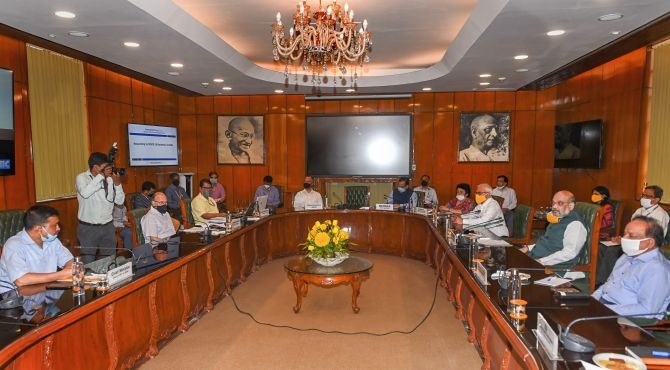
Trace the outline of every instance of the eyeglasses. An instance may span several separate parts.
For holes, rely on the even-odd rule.
[[[210,186],[202,186],[203,189],[212,189],[212,188],[211,184]]]
[[[249,139],[254,137],[254,133],[244,132],[240,132],[232,131],[232,133],[237,135],[243,138],[244,139]]]
[[[569,201],[566,201],[568,202],[562,201],[552,201],[551,204],[552,206],[556,205],[557,206],[562,207],[573,202]]]
[[[167,205],[167,202],[154,202],[154,205],[157,206],[162,206]]]
[[[641,196],[641,198],[649,199],[653,199],[656,198],[655,195],[649,195],[642,193]]]
[[[477,195],[483,195],[490,194],[490,192],[476,192]]]

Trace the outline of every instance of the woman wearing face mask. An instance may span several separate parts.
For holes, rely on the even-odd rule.
[[[610,193],[607,187],[603,186],[597,186],[592,189],[591,201],[596,204],[600,205],[603,210],[603,216],[601,222],[601,226],[599,238],[603,240],[609,239],[614,233],[614,209],[612,205],[609,201]]]
[[[445,206],[440,206],[440,211],[449,211],[455,214],[462,214],[470,212],[475,207],[474,203],[470,197],[470,188],[469,184],[463,183],[459,183],[456,187],[456,194],[455,198],[451,199]]]

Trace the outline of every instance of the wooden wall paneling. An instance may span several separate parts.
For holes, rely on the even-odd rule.
[[[531,200],[532,205],[537,206],[541,206],[549,204],[553,193],[552,188],[553,156],[554,140],[554,126],[555,116],[552,111],[537,111],[535,118],[536,133],[535,137],[533,159],[533,168],[534,168],[532,181],[533,185]]]
[[[196,137],[198,170],[195,176],[198,180],[207,177],[210,171],[217,169],[217,153],[216,149],[217,141],[217,135],[216,118],[212,115],[196,115]],[[226,189],[227,191],[229,186],[228,179],[231,177],[227,177],[223,183],[226,185]]]
[[[210,96],[203,96],[195,99],[196,107],[196,113],[200,115],[206,115],[214,113],[214,97]]]
[[[153,109],[145,108],[144,109],[140,109],[143,113],[144,119],[143,117],[143,122],[146,123],[154,123],[155,121],[154,115],[154,111]]]
[[[337,114],[341,113],[340,102],[341,101],[328,100],[324,102],[323,109],[323,113],[326,114]]]
[[[112,363],[116,363],[116,359],[110,358],[108,349],[111,344],[107,342],[107,329],[103,309],[75,322],[71,325],[53,334],[53,342],[51,346],[50,357],[52,361],[52,368],[57,369],[73,368],[80,369],[107,369],[111,367]],[[78,355],[73,356],[74,352]]]
[[[37,344],[24,351],[14,358],[10,365],[5,368],[8,369],[33,369],[40,368],[45,369],[53,368],[50,366],[51,356],[49,351],[53,342],[53,336],[51,336],[46,339],[41,341]]]
[[[131,78],[120,74],[118,74],[118,79],[117,83],[119,84],[119,102],[126,104],[132,104],[132,85]]]
[[[360,100],[358,101],[359,107],[359,113],[364,114],[369,114],[378,113],[379,109],[379,100],[363,99],[365,100]]]
[[[0,35],[0,67],[14,71],[14,82],[27,83],[27,62],[25,56],[25,48],[27,47],[25,43],[16,39],[4,35]]]
[[[515,110],[536,110],[536,97],[537,93],[534,91],[516,91],[515,104]]]
[[[496,112],[501,111],[505,111],[510,112],[514,111],[516,104],[515,102],[516,96],[515,92],[509,91],[504,92],[500,91],[494,93],[494,109]]]
[[[321,114],[325,113],[325,101],[319,100],[320,101],[313,100],[311,101],[306,101],[305,104],[305,113],[308,114]]]
[[[233,184],[232,191],[228,191],[231,195],[231,201],[234,201],[237,207],[244,208],[248,205],[255,191],[255,186],[252,193],[251,184],[252,184],[251,171],[251,166],[247,165],[233,165],[232,168],[233,172],[232,173]],[[230,203],[227,204],[230,208]]]
[[[132,79],[131,82],[131,89],[132,105],[139,108],[140,107],[144,107],[144,99],[142,82],[138,81],[139,80]],[[137,109],[140,110],[142,109]]]
[[[104,83],[105,87],[105,98],[111,101],[120,101],[120,90],[118,74],[109,70],[105,70],[105,79]]]
[[[181,284],[181,269],[176,269],[160,279],[156,280],[155,297],[150,297],[155,303],[158,322],[157,329],[154,335],[153,339],[157,344],[163,340],[167,339],[180,327],[183,314],[185,309],[182,289],[177,289]]]
[[[231,115],[248,115],[250,112],[250,96],[233,96],[232,99]]]
[[[416,93],[414,96],[414,112],[433,112],[435,109],[435,100],[434,102],[435,94],[433,93]]]
[[[226,284],[230,289],[240,284],[242,281],[241,277],[244,276],[243,267],[245,262],[244,259],[242,241],[240,235],[225,244],[225,254],[227,270],[227,280]]]
[[[217,115],[230,115],[232,111],[232,97],[228,96],[215,96],[214,99],[214,113]],[[181,99],[180,101],[180,114],[181,112]],[[197,98],[193,98],[194,101]]]
[[[31,157],[30,131],[21,129],[30,127],[29,106],[27,99],[27,95],[23,95],[24,88],[22,84],[14,83],[14,117],[15,121],[14,125],[15,129],[14,139],[15,151],[15,175],[0,177],[0,205],[1,209],[26,209],[35,199],[34,190],[33,167]]]
[[[154,93],[155,87],[149,84],[143,82],[141,85],[142,86],[141,91],[142,89],[142,107],[146,108],[147,109],[154,109]]]
[[[214,248],[210,251],[211,258],[210,265],[211,283],[212,285],[211,296],[208,303],[209,305],[208,309],[211,309],[211,304],[225,294],[230,291],[230,290],[227,284],[228,276],[226,257],[226,249],[223,245],[218,247]]]
[[[287,186],[286,190],[294,194],[303,188],[304,177],[306,173],[305,166],[305,116],[301,114],[287,114],[286,129],[287,159]],[[291,205],[291,199],[285,199],[283,203]]]
[[[264,115],[268,112],[269,108],[268,103],[268,96],[264,95],[254,95],[249,97],[249,113],[255,115]]]
[[[432,177],[434,169],[434,138],[433,119],[434,115],[431,111],[424,113],[415,113],[413,119],[413,151],[414,155],[413,162],[416,166],[416,170],[414,174],[414,186],[418,182],[423,174],[427,174]]]
[[[207,254],[203,254],[195,260],[189,263],[188,266],[184,266],[186,273],[182,272],[182,293],[187,295],[188,305],[185,306],[184,314],[182,317],[182,324],[190,326],[189,321],[200,314],[204,310],[208,303],[208,299],[211,288],[209,278],[207,271]]]
[[[512,117],[512,121],[513,127],[512,131],[513,153],[512,151],[513,168],[512,173],[508,175],[510,178],[510,187],[514,188],[519,202],[528,205],[532,204],[532,199],[534,164],[533,160],[535,148],[535,111],[516,111]]]
[[[455,184],[452,179],[451,165],[454,161],[456,151],[455,146],[456,141],[453,137],[454,113],[446,111],[435,112],[434,118],[433,141],[433,148],[434,152],[433,157],[433,175],[431,179],[432,187],[436,189],[440,204],[445,204],[455,195],[454,188]]]
[[[306,112],[306,103],[304,95],[293,94],[291,95],[287,95],[286,102],[286,112],[290,113],[294,113],[305,114]]]
[[[85,66],[85,79],[88,88],[86,92],[87,96],[99,98],[104,99],[106,98],[106,86],[107,82],[105,77],[105,69],[88,63]]]
[[[117,365],[122,368],[130,368],[138,360],[148,352],[150,340],[152,334],[151,317],[149,302],[149,285],[128,294],[125,298],[114,303],[113,316],[113,333],[118,356]],[[131,332],[133,335],[126,335]]]
[[[286,121],[286,114],[269,114],[265,116],[266,134],[266,165],[268,174],[272,176],[274,184],[282,186],[286,190],[287,177],[286,179],[287,163]]]
[[[395,99],[393,100],[394,108],[394,112],[397,113],[406,113],[413,112],[413,108],[414,100],[413,98],[408,98],[406,99]]]
[[[268,101],[269,110],[268,111],[269,114],[273,114],[286,113],[287,109],[287,95],[280,94],[282,95],[273,95],[267,97]]]
[[[395,108],[394,105],[394,100],[392,99],[385,99],[381,100],[377,100],[377,112],[380,113],[393,113]]]
[[[449,112],[454,110],[454,93],[450,92],[445,92],[441,93],[434,93],[434,110],[437,112]]]
[[[454,110],[458,110],[460,112],[472,112],[475,108],[475,92],[456,92],[454,95]]]
[[[195,103],[196,97],[188,97],[179,95],[178,100],[179,114],[195,114],[196,112]],[[215,97],[215,101],[220,102],[226,99],[226,98],[230,99],[230,97]],[[133,87],[135,83],[133,80]]]

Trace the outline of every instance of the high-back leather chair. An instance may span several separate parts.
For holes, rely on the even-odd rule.
[[[504,198],[500,196],[492,195],[491,197],[498,202],[498,203],[502,210],[503,207],[504,199]]]
[[[617,236],[621,235],[623,204],[617,200],[609,199],[609,203],[611,204],[613,209],[614,223],[612,227],[609,231],[611,236]]]
[[[149,208],[137,208],[127,212],[128,220],[131,225],[131,229],[135,232],[132,232],[133,246],[144,244],[144,237],[141,226],[141,218],[148,212]]]
[[[518,204],[514,211],[514,215],[513,230],[509,230],[512,232],[511,237],[508,241],[513,244],[532,244],[532,231],[534,212],[534,208],[524,204]]]
[[[277,208],[283,208],[284,206],[284,187],[280,185],[273,185],[277,188],[279,195],[279,206],[278,204]]]
[[[597,255],[599,239],[600,227],[603,214],[603,208],[596,204],[583,202],[576,202],[574,210],[581,216],[584,221],[587,231],[587,236],[585,244],[580,253],[578,263],[573,269],[585,272],[589,283],[589,290],[595,291],[596,275]]]
[[[345,204],[348,209],[359,209],[360,207],[367,206],[366,198],[369,190],[369,186],[345,186]]]
[[[25,213],[23,210],[17,209],[13,209],[11,210],[6,210],[0,211],[0,253],[2,247],[7,240],[12,236],[19,232],[23,227],[23,217]]]
[[[137,192],[133,192],[131,193],[125,193],[125,205],[127,210],[129,210],[133,209],[133,205],[135,197],[142,193]]]
[[[195,223],[192,212],[191,204],[192,198],[181,198],[180,201],[180,208],[182,220],[185,228],[194,227]]]

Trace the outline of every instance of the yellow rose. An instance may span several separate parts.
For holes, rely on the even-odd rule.
[[[308,248],[309,251],[313,251],[315,247],[313,245],[309,245]]]
[[[320,224],[318,228],[319,230],[324,231],[326,230],[326,225],[324,224]]]
[[[317,234],[317,230],[316,229],[312,229],[309,234],[312,236],[315,236]]]
[[[331,223],[331,221],[330,220],[327,220],[324,222],[326,225],[330,225]]]
[[[308,235],[307,240],[309,241],[311,241],[315,238],[311,235]]]
[[[333,226],[338,226],[338,220],[333,220],[332,222]]]
[[[333,239],[332,238],[334,244],[338,244],[340,241],[338,236],[334,236]]]
[[[330,240],[330,238],[327,233],[321,232],[319,232],[315,237],[315,244],[320,247],[323,247],[329,244]]]
[[[314,228],[317,228],[322,224],[318,221],[316,221],[314,225]]]
[[[337,226],[335,226],[332,228],[332,232],[334,236],[335,235],[339,234],[340,230],[341,229]]]
[[[349,236],[347,232],[343,230],[341,230],[339,234],[339,238],[343,240],[348,240]]]

